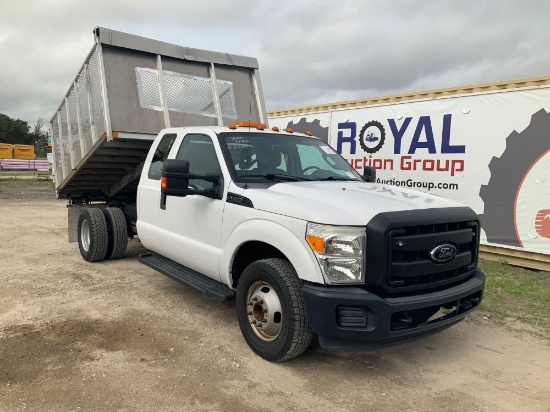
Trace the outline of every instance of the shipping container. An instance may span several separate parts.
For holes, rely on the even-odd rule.
[[[17,145],[13,145],[13,158],[18,159],[26,159],[31,160],[35,158],[34,153],[34,146],[30,145],[21,145],[15,144]]]
[[[11,144],[0,143],[0,159],[11,159],[13,156],[13,145]]]

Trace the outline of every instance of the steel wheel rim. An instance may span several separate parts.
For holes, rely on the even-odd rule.
[[[81,239],[81,243],[84,250],[87,251],[89,250],[90,242],[90,230],[88,221],[86,219],[82,221],[81,228],[81,236],[80,234]]]
[[[276,339],[279,335],[282,329],[283,321],[281,304],[278,296],[274,288],[268,283],[264,281],[256,281],[249,287],[246,299],[246,309],[248,321],[251,328],[258,337],[264,341],[270,342]]]

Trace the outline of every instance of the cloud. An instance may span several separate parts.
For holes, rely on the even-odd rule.
[[[0,66],[0,113],[31,122],[42,116],[48,121],[56,110],[93,43],[92,29],[98,25],[178,44],[202,48],[214,48],[216,41],[211,33],[217,32],[220,39],[222,31],[239,32],[231,28],[242,25],[252,17],[241,10],[253,9],[254,0],[240,0],[209,2],[205,1],[166,1],[161,5],[157,2],[138,0],[132,2],[99,0],[92,2],[69,0],[16,1],[3,3],[0,18],[0,55],[2,59]],[[195,40],[203,33],[201,41]]]
[[[312,13],[307,10],[289,10],[288,14],[280,17],[288,24],[274,24],[278,29],[277,37],[266,37],[260,55],[265,89],[269,108],[281,108],[293,104],[292,91],[306,97],[301,102],[307,104],[330,102],[338,98],[350,99],[384,95],[399,92],[446,87],[550,74],[549,28],[550,8],[540,1],[515,2],[445,2],[425,1],[421,3],[408,1],[394,2],[352,2],[342,1],[339,8],[331,9],[323,2],[319,20],[312,21]]]
[[[92,28],[98,25],[181,45],[253,56],[258,58],[266,103],[268,110],[379,96],[396,93],[537,76],[550,74],[550,5],[544,0],[513,1],[465,0],[458,2],[395,0],[391,1],[372,0],[361,2],[350,0],[305,0],[290,2],[267,0],[184,1],[166,0],[161,3],[142,0],[128,1],[27,0],[4,2],[0,19],[0,113],[32,122],[41,116],[49,121],[93,44]]]

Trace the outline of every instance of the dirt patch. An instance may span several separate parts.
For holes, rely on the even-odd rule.
[[[263,410],[268,411],[357,411],[361,410],[412,411],[550,411],[550,347],[547,341],[497,325],[479,313],[464,322],[441,333],[406,345],[365,353],[337,354],[312,346],[301,358],[282,364],[271,364],[253,354],[240,335],[233,302],[212,302],[139,263],[136,256],[144,249],[138,241],[130,242],[128,253],[123,259],[92,264],[81,260],[77,244],[68,244],[66,232],[66,203],[49,198],[5,199],[6,183],[0,182],[0,400],[0,410],[87,411],[175,411],[188,410],[221,411]]]
[[[55,199],[55,190],[52,181],[38,181],[35,179],[12,179],[8,180],[0,179],[0,199]]]

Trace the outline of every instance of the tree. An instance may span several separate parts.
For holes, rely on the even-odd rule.
[[[31,145],[34,143],[32,135],[29,132],[29,127],[27,122],[17,119],[12,119],[8,116],[4,114],[0,114],[0,142],[4,143],[19,144],[26,144]]]
[[[44,119],[39,117],[31,132],[31,128],[26,121],[18,119],[13,119],[6,115],[0,113],[0,143],[32,145],[35,147],[35,157],[40,158],[45,158],[47,151],[47,141],[48,137],[46,131],[43,130],[44,126]]]
[[[43,130],[44,124],[44,118],[38,118],[34,126],[32,134],[33,134],[35,150],[35,156],[38,158],[44,158],[46,157],[48,141],[48,137],[47,133]]]

